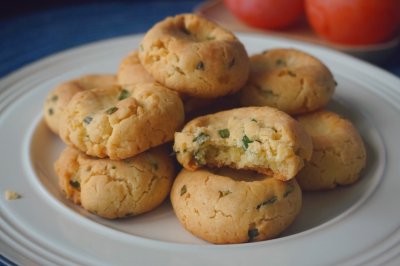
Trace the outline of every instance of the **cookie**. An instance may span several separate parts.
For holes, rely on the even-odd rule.
[[[139,51],[139,57],[142,64],[155,79],[167,87],[193,97],[206,98],[214,98],[236,92],[244,85],[248,78],[249,70],[249,61],[247,53],[242,43],[231,32],[204,18],[193,14],[181,14],[173,17],[169,17],[154,25],[145,35],[141,43]]]
[[[195,170],[203,166],[218,167],[227,166],[238,169],[247,169],[270,175],[273,174],[277,179],[288,180],[294,177],[303,166],[304,162],[311,158],[312,148],[311,138],[299,123],[287,114],[274,108],[263,106],[265,107],[249,107],[239,108],[199,117],[194,119],[184,126],[181,132],[175,133],[174,149],[178,160],[187,170]]]
[[[138,51],[134,51],[124,57],[119,66],[117,74],[117,83],[122,86],[127,85],[133,85],[145,83],[149,83],[155,82],[153,78],[144,68],[141,64],[138,55]]]
[[[289,114],[300,114],[313,111],[321,108],[328,103],[336,87],[336,83],[332,74],[328,68],[321,61],[307,53],[294,49],[272,49],[259,54],[255,55],[250,58],[250,76],[248,81],[239,94],[240,101],[243,106],[269,106],[277,108]]]
[[[118,70],[117,76],[118,84],[123,85],[135,85],[143,83],[154,82],[154,78],[150,75],[140,63],[137,50],[127,55],[122,61]],[[203,109],[213,103],[214,99],[206,99],[188,96],[182,93],[179,93],[180,98],[181,97],[184,107],[185,114],[191,114],[196,111]]]
[[[125,160],[115,161],[108,159],[100,159],[88,156],[71,147],[67,147],[62,153],[55,164],[55,170],[59,178],[59,184],[66,197],[77,204],[81,204],[83,208],[99,216],[111,219],[136,215],[150,211],[160,205],[168,195],[175,175],[174,168],[174,164],[165,147],[159,147],[151,149],[136,156]]]
[[[79,92],[70,101],[65,110],[60,122],[60,136],[65,143],[72,146],[89,155],[101,158],[108,157],[114,160],[129,158],[148,149],[173,140],[174,132],[180,129],[184,121],[183,104],[177,93],[155,83],[147,83],[134,86],[116,86]]]
[[[108,87],[116,83],[116,79],[115,75],[109,74],[92,74],[90,75],[86,75],[70,81],[65,82],[59,85],[52,90],[48,95],[44,104],[44,118],[47,125],[54,133],[58,134],[60,117],[65,107],[74,95],[78,92],[95,88],[101,88]]]
[[[301,191],[295,179],[284,182],[268,176],[249,171],[223,168],[219,169],[200,169],[194,172],[183,169],[176,178],[171,189],[170,198],[175,213],[180,222],[189,232],[198,237],[215,244],[241,243],[252,241],[259,241],[274,238],[286,229],[294,220],[301,208],[302,202],[302,196]]]
[[[298,120],[308,132],[312,139],[314,148],[312,158],[298,174],[296,178],[303,190],[308,191],[315,190],[332,189],[338,186],[354,184],[359,178],[361,170],[366,166],[366,150],[363,141],[354,125],[348,120],[341,117],[337,114],[327,111],[319,111],[309,114],[299,116]]]

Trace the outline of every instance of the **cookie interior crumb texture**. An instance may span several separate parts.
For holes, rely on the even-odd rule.
[[[311,139],[298,122],[286,114],[274,108],[266,107],[249,107],[234,109],[204,116],[194,119],[185,126],[181,132],[175,133],[175,141],[174,148],[179,162],[187,169],[194,170],[204,166],[220,167],[227,166],[239,169],[250,169],[266,174],[274,174],[278,179],[288,180],[294,177],[303,166],[305,160],[311,159],[312,147]]]

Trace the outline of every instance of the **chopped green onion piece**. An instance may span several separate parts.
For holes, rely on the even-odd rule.
[[[93,119],[91,116],[88,116],[84,118],[83,121],[84,123],[88,125],[89,124],[90,124]]]
[[[259,209],[263,206],[267,205],[272,204],[277,201],[277,197],[276,196],[272,196],[272,197],[266,200],[258,205],[257,205],[256,209],[258,210]]]
[[[181,187],[180,196],[184,195],[187,191],[186,185],[184,185]]]
[[[205,68],[204,64],[201,60],[196,66],[196,69],[199,70],[204,70]]]
[[[248,232],[249,241],[251,241],[260,234],[259,233],[259,232],[257,228],[253,228],[255,229],[249,229]]]
[[[51,108],[48,109],[48,114],[51,115],[55,114],[54,113],[53,109]]]
[[[230,134],[230,131],[227,129],[221,129],[223,130],[219,130],[218,133],[219,134],[221,138],[229,138]]]
[[[209,135],[202,132],[192,140],[194,141],[192,142],[197,142],[199,145],[203,143],[209,139]]]
[[[130,96],[130,92],[124,89],[123,89],[120,94],[118,98],[118,100],[122,100],[125,99]]]
[[[243,144],[242,148],[243,147],[246,151],[250,142],[251,144],[253,141],[248,138],[247,135],[244,135],[242,139]]]
[[[221,198],[228,195],[232,193],[231,191],[227,190],[225,191],[219,191],[219,198]]]
[[[80,183],[78,181],[70,180],[69,183],[73,188],[80,189]]]
[[[117,111],[118,109],[118,108],[114,106],[115,107],[112,107],[106,110],[105,112],[110,115]]]

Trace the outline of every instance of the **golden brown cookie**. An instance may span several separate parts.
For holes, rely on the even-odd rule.
[[[272,49],[259,54],[255,55],[250,58],[250,76],[248,81],[239,94],[240,102],[245,106],[269,106],[277,108],[290,114],[300,114],[316,110],[326,105],[334,92],[336,85],[334,78],[330,71],[321,61],[307,53],[294,49]]]
[[[89,155],[102,158],[106,157],[117,160],[131,157],[150,148],[173,140],[174,132],[180,129],[184,121],[184,114],[182,102],[177,93],[155,83],[147,83],[134,86],[117,86],[80,92],[73,97],[66,108],[60,124],[60,135],[64,142]]]
[[[136,215],[152,210],[161,204],[168,194],[174,177],[174,164],[169,155],[168,150],[164,147],[160,147],[149,150],[131,158],[119,161],[115,161],[108,159],[100,159],[88,156],[71,147],[67,147],[62,153],[55,164],[55,170],[59,178],[59,184],[66,197],[77,204],[81,204],[83,208],[99,216],[111,219]]]
[[[141,64],[138,57],[138,52],[134,51],[124,58],[121,63],[117,74],[118,84],[123,86],[126,85],[134,85],[151,82],[155,81],[153,77],[149,74]],[[213,103],[213,99],[206,99],[188,96],[180,92],[179,94],[182,100],[184,106],[185,114],[190,114],[196,111],[208,106]]]
[[[186,169],[194,170],[204,166],[218,167],[227,166],[238,169],[245,169],[254,170],[266,174],[274,174],[278,179],[288,180],[294,177],[303,166],[304,162],[311,158],[312,148],[311,139],[301,125],[287,114],[274,108],[263,106],[265,107],[246,107],[229,110],[196,118],[185,125],[181,132],[175,133],[174,149],[178,160]]]
[[[169,17],[154,25],[145,35],[141,43],[139,51],[139,57],[142,64],[155,79],[167,87],[193,97],[206,98],[213,98],[233,93],[239,90],[245,83],[248,77],[249,69],[249,61],[247,53],[242,43],[230,32],[214,23],[194,14],[181,14],[173,17]]]
[[[140,62],[137,51],[134,51],[129,54],[121,61],[117,74],[117,83],[122,86],[127,85],[133,85],[145,83],[149,83],[155,82],[153,78],[144,68]]]
[[[219,169],[201,169],[193,172],[183,169],[178,175],[173,184],[170,196],[174,211],[181,224],[190,232],[196,236],[212,243],[220,244],[231,243],[240,243],[252,241],[259,241],[274,238],[286,229],[294,220],[301,208],[302,200],[301,191],[295,179],[285,182],[278,180],[274,178],[249,171],[237,170],[226,168]]]
[[[115,84],[116,80],[115,75],[109,74],[92,74],[80,77],[74,80],[68,81],[59,85],[52,90],[48,95],[44,104],[44,115],[45,121],[48,126],[54,133],[58,134],[60,117],[65,107],[74,95],[78,92],[95,88],[101,88],[108,87]]]
[[[332,189],[337,186],[353,184],[359,179],[361,170],[366,166],[366,150],[363,142],[357,130],[350,121],[341,117],[333,112],[325,111],[319,111],[309,114],[299,116],[298,120],[308,132],[312,139],[314,148],[312,158],[298,174],[296,177],[302,189],[307,191],[314,190]]]

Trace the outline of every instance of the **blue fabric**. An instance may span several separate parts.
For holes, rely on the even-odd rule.
[[[144,32],[154,24],[169,15],[193,11],[194,7],[203,1],[200,0],[193,0],[189,1],[146,1],[95,2],[80,4],[59,6],[0,20],[0,78],[26,64],[60,51],[86,43],[118,36]]]
[[[27,64],[54,53],[83,44],[99,40],[130,34],[144,32],[156,22],[167,16],[191,11],[203,0],[192,0],[188,1],[176,0],[143,0],[97,1],[59,0],[55,1],[45,0],[26,1],[14,0],[11,6],[1,10],[0,17],[0,78]],[[381,66],[400,77],[400,48],[391,59]]]

